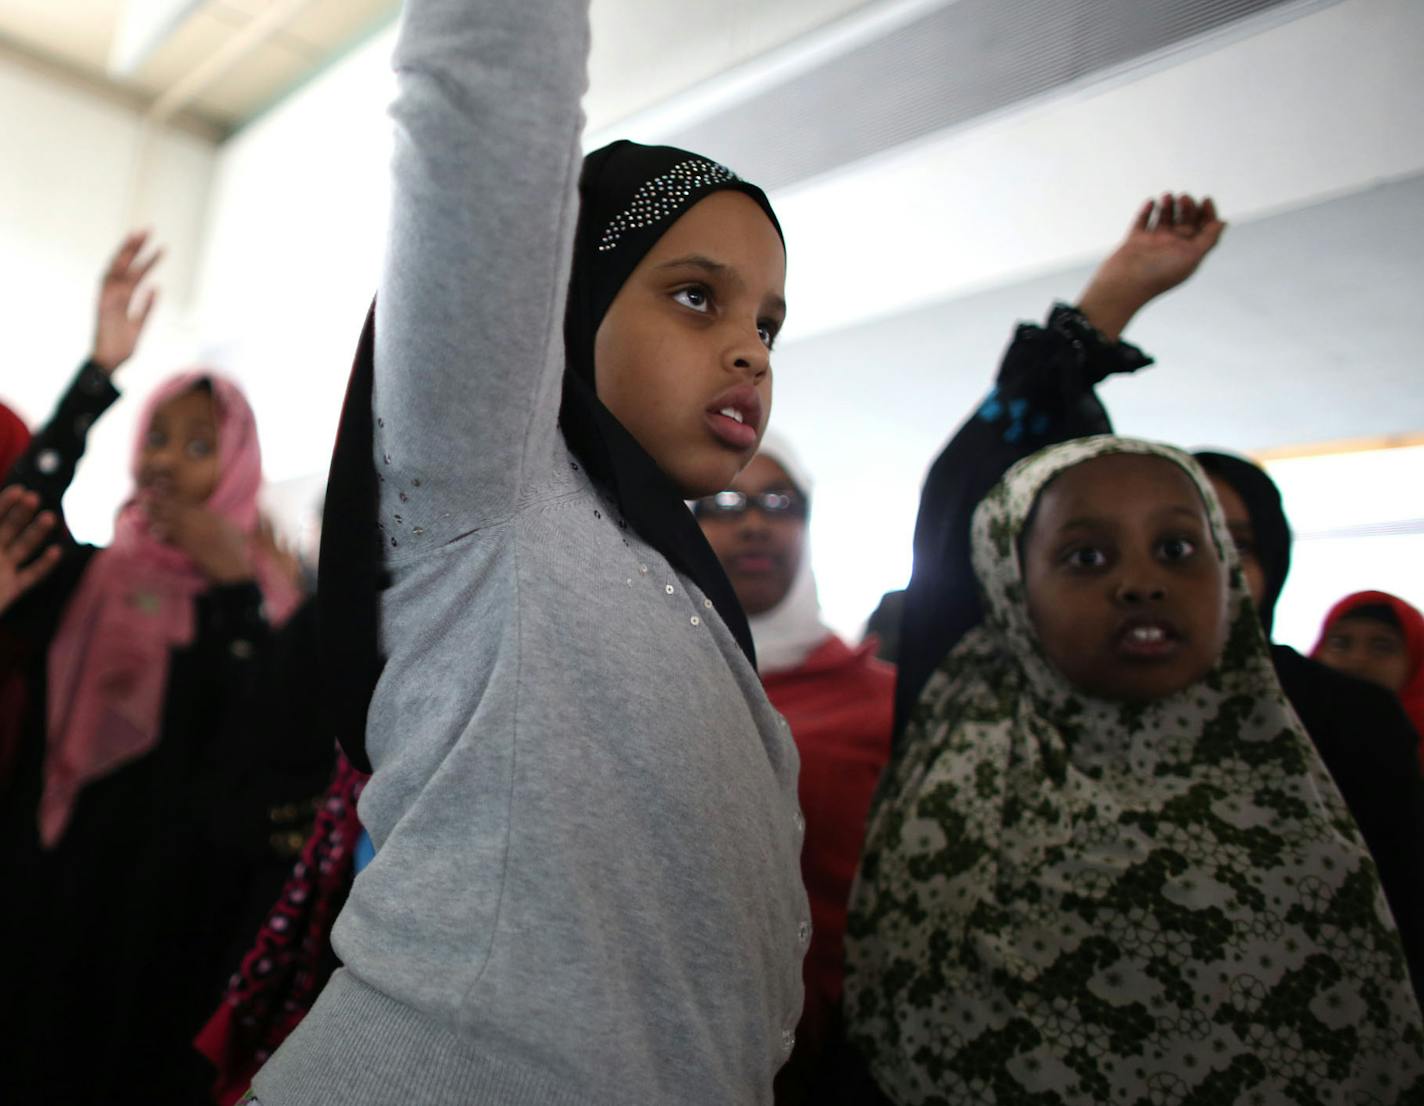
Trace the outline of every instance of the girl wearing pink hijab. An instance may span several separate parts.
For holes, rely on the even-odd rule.
[[[5,911],[11,939],[0,944],[0,1024],[10,1057],[0,1072],[0,1100],[44,1102],[200,1101],[212,1077],[189,1044],[217,999],[246,938],[279,886],[290,858],[273,848],[292,827],[272,824],[271,811],[322,789],[332,756],[315,717],[314,682],[304,661],[315,647],[295,579],[260,526],[261,460],[253,412],[236,384],[201,369],[174,377],[157,389],[143,410],[130,465],[134,488],[118,511],[112,544],[100,550],[59,538],[59,551],[27,555],[55,562],[0,614],[0,628],[26,686],[26,710],[11,778],[0,787],[0,873],[8,898],[26,909]],[[35,533],[59,533],[60,502],[93,421],[118,397],[110,377],[133,351],[153,296],[134,314],[135,292],[157,255],[141,260],[144,236],[126,240],[103,282],[95,351],[9,478],[27,488]],[[0,545],[0,582],[22,570],[6,552]]]

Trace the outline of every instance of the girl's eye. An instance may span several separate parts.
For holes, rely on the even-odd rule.
[[[163,448],[166,443],[166,437],[162,432],[155,430],[150,430],[146,436],[145,441],[145,447],[151,450],[155,450]]]
[[[710,296],[706,288],[698,286],[691,286],[679,290],[673,293],[674,300],[696,311],[705,312],[710,305]]]
[[[758,334],[763,343],[769,351],[774,347],[777,331],[774,325],[769,322],[763,321],[758,323]]]
[[[195,459],[205,459],[212,455],[212,447],[210,443],[204,440],[198,439],[187,442],[186,451],[189,457]]]
[[[1072,568],[1079,569],[1091,569],[1104,567],[1107,563],[1107,557],[1102,550],[1091,547],[1082,547],[1069,551],[1063,560]]]
[[[1191,540],[1184,538],[1170,538],[1160,544],[1159,549],[1164,559],[1170,562],[1178,562],[1190,558],[1197,550],[1196,544]]]

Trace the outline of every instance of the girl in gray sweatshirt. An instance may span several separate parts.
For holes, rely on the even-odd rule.
[[[768,1103],[802,1006],[800,963],[811,934],[798,861],[804,824],[797,806],[795,745],[758,681],[745,617],[683,501],[723,489],[755,452],[771,403],[770,349],[783,318],[784,244],[765,195],[721,166],[685,151],[620,144],[579,157],[588,34],[586,0],[408,0],[399,42],[392,214],[384,271],[347,400],[329,497],[322,573],[328,655],[340,656],[369,629],[377,662],[349,666],[343,704],[365,729],[343,733],[350,752],[375,770],[359,806],[377,853],[356,881],[333,938],[344,967],[254,1083],[263,1106],[501,1103]],[[360,570],[378,533],[382,558]]]

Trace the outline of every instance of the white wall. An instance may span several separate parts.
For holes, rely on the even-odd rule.
[[[380,35],[224,145],[218,165],[199,280],[197,315],[206,356],[244,384],[258,417],[268,478],[279,482],[325,470],[352,355],[377,279],[389,191],[390,130],[385,112],[395,87],[388,62],[395,31]]]
[[[778,214],[791,242],[786,343],[1050,271],[1098,254],[1119,238],[1138,203],[1167,189],[1211,192],[1234,221],[1256,218],[1424,171],[1424,4],[1414,0],[1346,0],[1283,23],[1274,17],[1226,28],[1206,45],[1025,106],[855,165],[775,196]]]
[[[918,482],[925,463],[982,388],[1013,318],[1039,314],[1041,294],[995,305],[992,320],[954,333],[916,307],[970,305],[976,290],[1029,287],[1033,277],[1077,268],[1110,247],[1139,199],[1167,187],[1213,190],[1237,228],[1222,249],[1236,249],[1246,223],[1424,170],[1423,6],[1414,0],[1348,0],[1300,8],[1301,18],[1253,23],[1193,49],[874,159],[774,196],[790,239],[790,322],[780,351],[777,419],[818,469],[817,564],[830,619],[853,634],[882,589],[903,584]],[[298,490],[325,469],[350,357],[378,269],[387,196],[389,53],[395,33],[389,29],[327,71],[212,155],[189,139],[166,143],[161,232],[177,247],[166,274],[170,295],[158,333],[130,374],[135,387],[196,351],[244,381],[259,413],[270,478]],[[54,377],[4,383],[30,415],[39,414],[83,349],[94,274],[121,226],[122,189],[93,183],[97,165],[117,182],[132,151],[134,122],[117,109],[0,72],[8,125],[0,138],[5,163],[36,167],[0,180],[4,210],[24,213],[5,225],[6,301],[20,326],[19,364],[56,367]],[[621,0],[595,0],[590,126],[609,138],[613,119],[867,4],[860,0],[790,0],[770,13],[748,0],[716,12]],[[1337,372],[1340,333],[1372,325],[1368,281],[1333,291],[1328,322],[1337,341],[1321,359],[1297,361],[1278,387],[1321,398],[1308,432],[1312,440],[1361,431],[1331,428],[1329,395],[1350,386]],[[77,519],[104,519],[121,489],[120,457],[128,431],[118,414],[97,431],[94,450],[111,458],[102,496],[87,470],[72,500]],[[1159,315],[1187,327],[1150,333],[1154,349],[1213,356],[1187,290]],[[1220,441],[1241,449],[1290,439],[1269,409],[1243,408]],[[866,354],[826,369],[825,343]],[[197,259],[202,186],[211,167],[214,181]],[[1418,277],[1421,264],[1392,274],[1393,288]],[[1252,289],[1230,290],[1249,315]],[[948,341],[959,355],[947,366],[938,346]],[[1282,297],[1299,275],[1279,270]],[[1135,386],[1123,409],[1150,392]]]
[[[1266,465],[1281,490],[1284,505],[1296,536],[1291,571],[1279,605],[1276,626],[1276,639],[1307,653],[1317,640],[1325,613],[1338,599],[1361,590],[1378,590],[1392,593],[1424,610],[1424,445],[1402,448],[1293,458]]]
[[[135,112],[27,67],[0,66],[0,102],[5,108],[0,133],[0,288],[5,344],[4,368],[0,370],[0,397],[34,425],[42,422],[78,364],[87,355],[92,335],[94,297],[101,271],[129,224],[131,176],[139,150],[140,121]],[[194,346],[188,316],[215,150],[208,142],[185,134],[168,133],[156,137],[143,189],[136,199],[137,222],[151,227],[170,251],[160,270],[163,295],[144,348],[118,381],[140,394],[148,382],[190,357]],[[124,464],[135,402],[125,399],[94,431],[91,451],[67,505],[71,525],[81,538],[106,540],[114,510],[127,485]]]

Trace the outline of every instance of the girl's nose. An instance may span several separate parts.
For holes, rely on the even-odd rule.
[[[740,534],[744,537],[761,537],[768,533],[767,519],[761,510],[749,505],[740,517],[738,528]]]
[[[1119,602],[1129,605],[1137,605],[1149,602],[1161,602],[1167,598],[1167,590],[1160,581],[1150,581],[1140,578],[1125,579],[1119,584],[1116,595]]]
[[[762,340],[758,329],[753,327],[750,339],[739,333],[738,340],[729,347],[726,356],[727,367],[753,381],[761,379],[770,369],[770,351]]]

